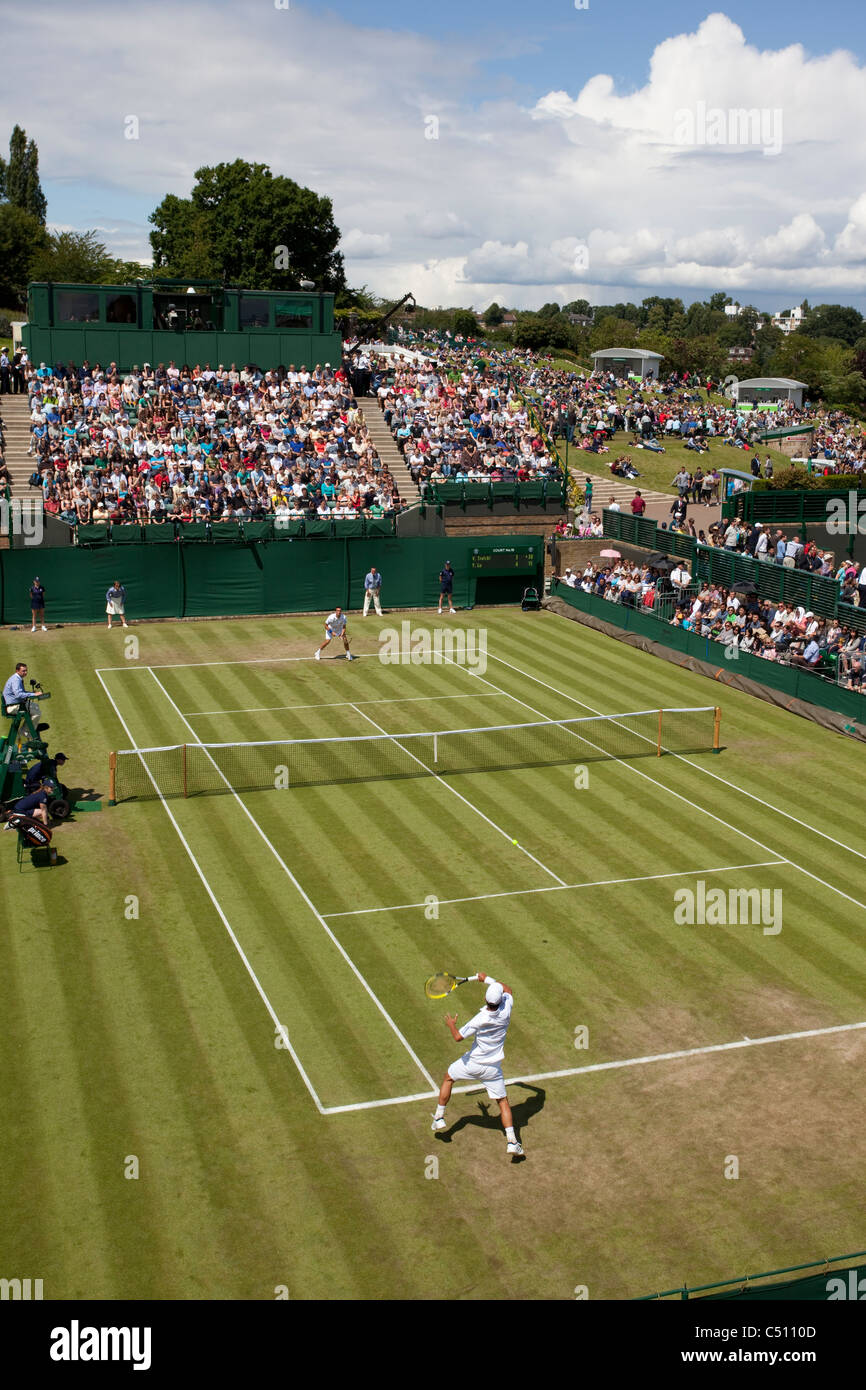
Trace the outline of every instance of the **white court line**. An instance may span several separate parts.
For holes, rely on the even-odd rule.
[[[247,709],[237,709],[185,712],[188,718],[217,715],[245,714],[250,713],[347,707],[352,707],[353,702],[340,701],[310,704],[275,706],[277,707],[254,707]],[[442,700],[464,700],[480,698],[496,698],[492,692],[475,692],[462,695],[453,695],[445,696],[432,694],[427,696],[363,700],[357,700],[353,703],[357,705],[404,703],[420,701],[439,704]]]
[[[159,787],[142,757],[141,762],[151,781],[162,805],[213,905],[245,967],[275,1026],[275,1030],[281,1035],[300,1075],[319,1112],[323,1114],[326,1112],[290,1040],[286,1029],[279,1019],[238,940],[196,857],[179,826]],[[114,710],[132,747],[139,748],[98,670],[97,675],[106,695]],[[115,668],[123,671],[128,668]]]
[[[169,669],[183,669],[195,667],[225,666],[239,664],[280,664],[305,661],[313,661],[315,657],[310,657],[256,658],[239,659],[227,661],[212,661],[192,663],[172,663],[159,665],[147,666],[129,664],[123,667],[95,668],[96,673],[135,670],[143,671]]]
[[[784,810],[740,786],[731,782],[701,765],[697,764],[683,754],[669,753],[674,757],[707,776],[792,822],[848,852],[866,860],[866,854]],[[528,677],[548,689],[594,714],[600,714],[600,711],[571,695],[558,689],[499,657],[493,659]]]
[[[265,833],[261,826],[221,771],[152,669],[147,668],[156,684],[189,730],[197,744],[202,747],[231,794],[260,836],[294,887],[337,949],[424,1077],[435,1090],[435,1082],[407,1040],[339,941]]]
[[[658,874],[589,882],[492,893],[448,899],[436,898],[438,906],[509,897],[583,889],[673,878],[722,873],[782,865],[789,861],[783,860],[773,860],[759,863],[724,866],[706,869],[682,870]],[[425,902],[400,904],[388,907],[379,907],[323,914],[329,920],[336,918],[424,908],[429,904]]]
[[[670,1061],[770,1044],[824,1036],[866,1029],[866,1021],[848,1024],[743,1040],[639,1057],[529,1075],[508,1076],[505,1085],[525,1084]],[[430,1099],[429,1093],[417,1093],[400,1097],[325,1108],[326,1115],[378,1108]],[[454,1088],[453,1094],[466,1094],[482,1090],[483,1083]]]
[[[430,773],[438,782],[457,797],[469,808],[502,836],[514,845],[514,838],[506,831],[487,816],[467,798],[458,791],[439,774]],[[566,887],[565,881],[552,871],[527,849],[518,843],[517,847],[539,867],[557,882],[560,887]],[[389,732],[384,729],[355,705],[351,705],[355,710],[383,735]],[[414,761],[426,771],[431,772],[426,764],[407,749],[404,749]],[[400,735],[390,735],[391,737],[399,739]]]
[[[709,817],[729,830],[756,845],[764,851],[770,853],[816,882],[865,911],[866,904],[784,856],[778,851],[727,821],[663,783],[645,773],[626,760],[606,753],[589,739],[573,730],[567,730],[576,738],[603,753],[605,757],[616,762],[634,775],[640,777],[701,814]],[[600,715],[599,711],[507,661],[489,652],[490,659],[497,661],[521,675],[596,714]],[[556,723],[534,707],[472,670],[472,676],[527,709],[538,717]],[[444,660],[461,669],[469,670],[443,654]]]

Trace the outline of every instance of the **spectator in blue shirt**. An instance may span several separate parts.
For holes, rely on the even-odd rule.
[[[383,616],[380,601],[380,596],[382,576],[375,566],[371,566],[370,570],[364,580],[365,592],[363,616],[367,617],[371,601],[374,603],[377,616]]]

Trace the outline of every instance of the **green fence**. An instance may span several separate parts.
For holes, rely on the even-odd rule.
[[[97,523],[74,526],[74,544],[88,548],[142,544],[154,545],[241,542],[276,542],[306,538],[327,539],[391,537],[396,535],[396,515],[386,517],[294,518],[267,517],[260,520],[233,520],[222,522],[171,522],[144,524],[133,523],[127,524]]]
[[[840,589],[836,580],[806,571],[761,561],[739,552],[699,544],[689,536],[660,529],[655,522],[606,510],[603,514],[604,536],[634,545],[678,556],[688,561],[695,579],[708,579],[725,586],[744,580],[754,581],[759,597],[800,604],[820,616],[843,616],[841,610],[853,614],[860,611],[839,604]],[[859,618],[849,624],[863,630]]]
[[[716,666],[720,672],[734,668],[738,675],[807,703],[835,711],[862,723],[866,722],[866,697],[854,691],[849,691],[808,671],[775,663],[738,650],[736,661],[726,660],[724,647],[711,639],[661,621],[642,611],[605,600],[562,584],[554,584],[550,592],[574,608],[621,629],[635,632],[648,639]]]
[[[500,482],[455,482],[427,483],[422,494],[426,503],[435,506],[440,513],[444,507],[459,507],[465,511],[467,504],[485,505],[492,511],[494,504],[503,504],[516,508],[562,511],[566,504],[566,482],[564,478]]]
[[[862,1293],[866,1291],[866,1268],[863,1264],[844,1267],[846,1262],[866,1255],[866,1250],[850,1254],[705,1285],[690,1287],[686,1285],[647,1296],[635,1301],[649,1301],[667,1299],[691,1299],[761,1301],[783,1299],[787,1301],[861,1301]],[[805,1270],[820,1270],[818,1274],[804,1275]],[[787,1280],[786,1275],[801,1275]]]
[[[757,522],[764,524],[795,525],[803,528],[807,523],[818,524],[826,522],[829,516],[837,514],[840,501],[853,518],[866,514],[866,491],[840,487],[836,489],[764,489],[737,493],[723,503],[722,514],[726,519],[735,517],[746,523]],[[863,514],[858,510],[862,500]]]
[[[543,574],[543,536],[508,536],[504,537],[356,538],[315,543],[309,540],[275,543],[139,544],[0,551],[0,620],[5,624],[30,624],[29,592],[37,553],[39,574],[46,591],[46,613],[49,623],[104,622],[105,594],[116,578],[126,586],[128,613],[132,620],[327,611],[339,604],[350,610],[363,606],[364,577],[374,563],[383,576],[382,601],[386,609],[435,607],[438,602],[439,574],[448,559],[455,572],[454,599],[457,606],[520,602],[525,586],[540,585]],[[507,573],[499,561],[510,545],[521,558],[521,570]]]

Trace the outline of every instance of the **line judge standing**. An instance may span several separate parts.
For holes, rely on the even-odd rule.
[[[363,617],[367,617],[372,600],[375,606],[375,610],[378,616],[383,616],[380,599],[382,576],[373,564],[365,578],[364,584],[365,588],[365,594],[363,610]]]

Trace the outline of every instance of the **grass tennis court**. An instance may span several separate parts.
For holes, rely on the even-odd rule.
[[[8,1271],[45,1279],[45,1297],[273,1298],[280,1285],[294,1298],[569,1298],[584,1284],[592,1299],[628,1297],[857,1249],[860,1229],[859,1078],[866,1052],[862,746],[549,614],[480,609],[451,620],[412,614],[413,624],[487,629],[487,667],[382,665],[376,637],[400,618],[350,618],[357,661],[313,660],[318,618],[137,626],[138,657],[124,658],[125,633],[70,629],[0,637],[10,671],[20,651],[52,694],[50,745],[71,755],[67,780],[106,793],[110,749],[342,737],[498,726],[664,707],[722,705],[722,751],[608,759],[575,753],[574,762],[302,786],[124,803],[63,825],[55,839],[66,864],[16,875],[14,845],[3,844],[4,1008],[11,1063],[0,1072],[6,1132],[0,1245]],[[504,1070],[527,1161],[509,1163],[498,1118],[483,1093],[454,1095],[444,1142],[429,1131],[434,1089],[458,1051],[441,1021],[447,1007],[465,1020],[481,1001],[477,985],[438,1005],[424,999],[423,980],[435,969],[494,973],[516,994]],[[675,892],[782,893],[782,926],[677,923]]]

